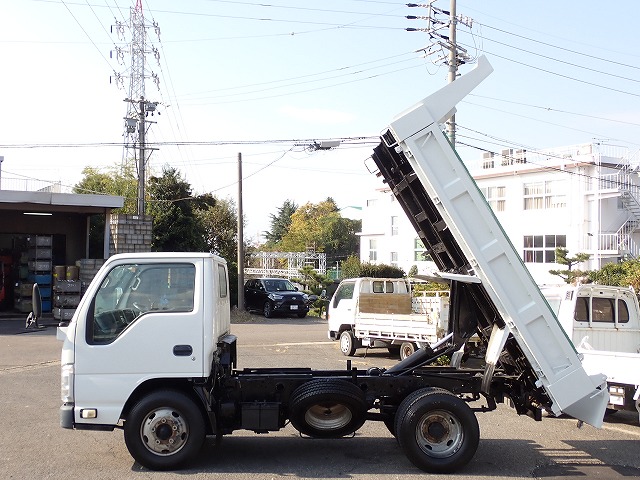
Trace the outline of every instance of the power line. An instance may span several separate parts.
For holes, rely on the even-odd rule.
[[[504,30],[485,24],[479,23],[484,27],[504,33],[543,45],[562,50],[571,53],[583,56],[593,59],[610,63],[626,67],[640,70],[640,66],[637,66],[626,63],[619,62],[609,59],[566,48],[560,46],[556,44],[552,44],[528,37]]]

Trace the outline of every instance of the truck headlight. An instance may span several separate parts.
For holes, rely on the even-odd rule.
[[[73,383],[74,371],[74,364],[68,364],[61,367],[61,399],[63,403],[73,403],[74,401]]]
[[[267,297],[274,301],[282,300],[284,297],[281,295],[273,293],[270,293]]]

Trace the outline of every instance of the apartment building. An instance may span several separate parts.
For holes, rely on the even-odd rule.
[[[487,152],[478,161],[466,162],[467,166],[511,241],[538,284],[557,284],[562,282],[561,278],[549,274],[549,270],[566,268],[555,263],[555,247],[566,247],[570,256],[580,252],[592,255],[589,260],[575,267],[584,270],[598,269],[607,263],[635,257],[640,254],[640,164],[637,153],[632,156],[626,148],[589,143],[541,151],[531,152],[521,149],[509,149],[497,154]],[[360,255],[362,261],[393,264],[407,271],[415,264],[421,274],[434,270],[434,264],[424,257],[424,249],[408,219],[388,189],[381,189],[371,194],[363,210]]]

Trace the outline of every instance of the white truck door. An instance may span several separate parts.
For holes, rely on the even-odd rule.
[[[202,260],[183,262],[156,262],[140,264],[129,261],[113,267],[99,287],[88,292],[93,297],[90,302],[84,302],[85,310],[78,322],[76,337],[76,355],[80,360],[76,365],[75,388],[78,411],[83,405],[93,408],[99,405],[103,421],[119,414],[123,401],[137,385],[149,378],[186,377],[205,377],[205,362],[203,322],[203,268],[195,265]]]
[[[339,332],[341,325],[348,325],[353,326],[355,321],[356,309],[356,296],[355,292],[356,284],[356,280],[344,280],[340,285],[334,294],[330,302],[328,310],[329,318],[329,331]]]

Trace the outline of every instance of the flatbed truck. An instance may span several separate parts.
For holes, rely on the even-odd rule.
[[[543,410],[566,414],[600,427],[607,400],[605,376],[586,374],[575,351],[460,159],[439,128],[439,122],[451,115],[456,104],[492,71],[484,57],[475,69],[396,117],[372,154],[384,180],[391,187],[432,255],[451,280],[450,333],[439,343],[422,349],[390,368],[315,370],[305,367],[237,369],[237,338],[231,333],[227,263],[217,255],[202,253],[148,253],[115,255],[108,259],[90,284],[68,326],[60,327],[59,336],[64,341],[61,356],[61,427],[79,430],[123,430],[126,446],[137,463],[155,470],[174,469],[186,465],[198,454],[207,435],[221,437],[241,428],[265,434],[290,425],[309,437],[336,438],[354,434],[367,420],[384,422],[410,461],[423,471],[443,473],[452,472],[467,464],[474,456],[481,438],[476,413],[493,410],[508,397],[516,412],[541,419]],[[476,333],[487,346],[486,367],[479,369],[466,368],[458,361],[468,339]],[[452,357],[452,364],[444,367],[433,363],[444,354]]]

